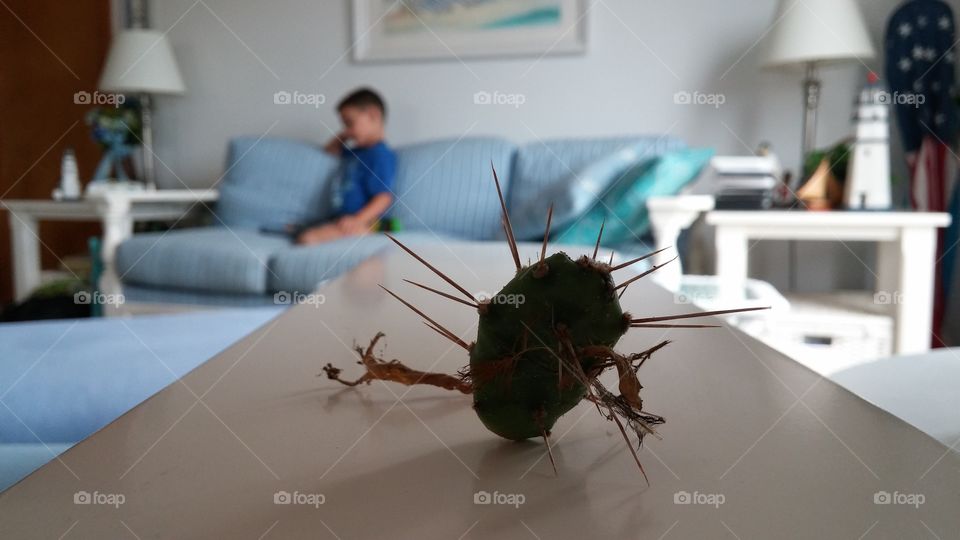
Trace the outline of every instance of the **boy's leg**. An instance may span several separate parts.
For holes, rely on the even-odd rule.
[[[309,245],[328,242],[345,236],[335,223],[328,223],[318,226],[309,228],[301,232],[296,239],[296,243],[302,245]]]

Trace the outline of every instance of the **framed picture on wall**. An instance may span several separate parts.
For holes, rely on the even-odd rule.
[[[353,0],[354,57],[358,61],[376,61],[510,56],[583,53],[586,47],[586,0]]]

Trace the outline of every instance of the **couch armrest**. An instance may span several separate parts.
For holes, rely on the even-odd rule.
[[[674,247],[655,256],[653,264],[661,264],[665,263],[676,255],[676,247],[680,233],[685,229],[691,226],[701,213],[713,210],[716,201],[712,195],[679,195],[675,196],[662,196],[650,197],[647,202],[651,226],[657,250]],[[655,274],[657,281],[670,290],[676,290],[679,286],[683,270],[678,259],[676,262],[666,266]]]

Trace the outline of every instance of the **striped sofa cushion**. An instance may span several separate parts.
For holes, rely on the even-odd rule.
[[[253,231],[223,227],[202,228],[174,230],[163,233],[150,233],[138,234],[119,245],[116,256],[117,272],[123,282],[155,287],[239,294],[262,294],[267,292],[268,261],[274,253],[290,245],[290,241],[282,236],[261,234]]]
[[[309,143],[279,138],[238,137],[232,140],[229,145],[226,176],[219,187],[220,197],[215,212],[226,226],[234,228],[274,228],[287,224],[308,224],[327,218],[332,215],[330,189],[334,185],[331,181],[339,171],[338,160]]]
[[[508,202],[511,215],[516,223],[520,239],[533,240],[542,234],[542,225],[550,201],[545,199],[545,194],[557,193],[575,181],[591,167],[603,169],[605,161],[611,168],[621,160],[615,156],[619,151],[629,149],[633,160],[639,161],[685,147],[681,139],[669,136],[623,136],[604,138],[560,139],[532,142],[519,148],[515,162],[513,176],[513,184]],[[523,227],[524,222],[537,223],[537,226]],[[562,216],[555,215],[555,224],[563,221]],[[611,169],[606,173],[612,173],[615,178],[616,171]]]
[[[506,197],[510,189],[512,163],[516,147],[510,142],[497,138],[476,138],[444,140],[402,147],[397,150],[398,168],[395,192],[398,198],[391,212],[394,218],[398,218],[405,230],[426,230],[455,237],[476,240],[487,240],[501,236],[500,208],[491,173],[491,162],[495,166]]]
[[[288,297],[294,297],[312,292],[321,284],[355,268],[372,257],[388,252],[400,252],[398,248],[382,234],[372,234],[366,236],[346,238],[311,246],[291,246],[275,253],[270,260],[270,271],[268,275],[268,288],[273,293],[287,293]],[[449,240],[425,231],[418,232],[406,231],[394,235],[406,245],[414,248],[425,243]]]

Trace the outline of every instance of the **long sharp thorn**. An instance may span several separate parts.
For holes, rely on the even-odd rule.
[[[544,237],[541,252],[540,263],[544,263],[543,262],[545,258],[548,241],[552,219],[554,205],[551,203],[550,207],[549,207]]]
[[[519,255],[518,251],[515,251],[513,242],[510,241],[510,232],[506,223],[505,219],[501,218],[501,224],[510,249],[511,255],[515,263],[519,260]],[[518,270],[522,267],[518,266]]]
[[[622,298],[626,291],[629,285],[629,283],[627,283],[623,288],[619,294],[618,296],[618,300]]]
[[[609,261],[607,265],[612,267],[613,260],[614,258],[614,251],[611,251]]]
[[[465,348],[469,353],[469,348],[464,346],[464,344],[460,341],[452,338],[448,335],[438,328],[425,321],[423,322],[427,327],[436,332],[443,337],[460,346]]]
[[[672,259],[654,267],[638,275],[615,287],[615,290],[620,288],[624,288],[630,284],[650,274],[669,263],[672,262],[678,258],[678,255]]]
[[[402,280],[413,285],[454,301],[475,308],[480,307],[474,302],[469,302],[461,299],[454,296],[432,288],[422,284],[406,279]]]
[[[686,314],[662,316],[634,319],[630,320],[632,324],[643,323],[649,323],[685,319],[696,318],[736,313],[756,311],[770,309],[769,307],[754,307],[750,308],[745,308],[703,312]]]
[[[595,248],[592,259],[596,260],[600,245],[605,225],[605,216],[602,221],[600,229],[596,243]]]
[[[490,162],[501,207],[504,221],[504,227],[506,231],[508,241],[510,245],[511,251],[517,270],[521,270],[522,266],[520,261],[518,248],[510,221],[498,176],[492,161]]]
[[[656,328],[660,329],[681,328],[719,328],[721,325],[698,325],[676,324],[631,324],[630,326],[633,328],[648,328],[652,329]]]
[[[653,252],[618,265],[615,267],[611,268],[611,271],[615,271],[632,265],[636,263],[644,260],[671,248],[668,247]]]
[[[541,429],[542,436],[544,441],[555,476],[558,476],[557,468],[549,441],[548,436],[545,430]]]
[[[609,408],[610,413],[617,425],[640,470],[648,486],[650,485],[649,480],[634,448],[626,432],[622,423],[612,408]]]
[[[476,302],[476,299],[465,289],[414,252],[390,234],[384,233],[387,237],[395,243],[405,251],[427,267],[442,279],[455,288],[468,298],[471,302]]]
[[[429,317],[420,310],[391,291],[382,285],[379,285],[382,289],[413,311],[432,324],[444,333],[452,340],[465,349],[469,349],[469,346],[454,334],[450,331]]]

